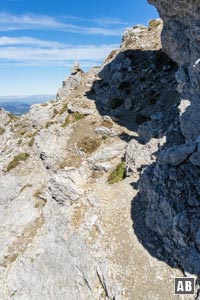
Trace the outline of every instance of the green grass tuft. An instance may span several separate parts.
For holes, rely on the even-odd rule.
[[[85,115],[78,112],[75,112],[74,115],[74,120],[75,122],[84,118],[85,116]]]
[[[66,127],[70,124],[78,121],[84,118],[85,116],[85,115],[78,112],[74,112],[76,113],[72,113],[70,114],[66,117],[64,123],[60,126],[64,128]]]
[[[19,154],[13,158],[13,160],[8,164],[7,169],[8,172],[13,169],[19,165],[21,161],[25,161],[29,156],[29,154],[27,153],[21,153]]]
[[[110,174],[108,181],[111,184],[117,183],[121,181],[125,178],[125,174],[126,166],[125,162],[120,162],[116,167],[114,171]]]

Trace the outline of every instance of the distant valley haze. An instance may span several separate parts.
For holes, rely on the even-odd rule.
[[[0,108],[3,108],[8,111],[15,115],[19,115],[18,116],[28,112],[32,104],[41,103],[42,103],[46,102],[50,100],[53,100],[57,97],[54,95],[30,95],[28,96],[0,96]]]

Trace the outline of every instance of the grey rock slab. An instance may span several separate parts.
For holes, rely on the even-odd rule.
[[[200,152],[199,151],[195,151],[190,157],[189,159],[193,165],[198,166],[200,166]]]
[[[182,145],[173,147],[166,150],[161,151],[159,158],[159,161],[164,164],[169,164],[175,166],[177,166],[182,163],[195,151],[196,145],[194,144],[184,144]]]
[[[23,183],[17,175],[16,175],[7,174],[1,177],[0,178],[0,191],[1,189],[0,198],[0,204],[9,202],[10,201],[17,197],[17,196],[20,192],[21,189],[23,185]]]
[[[118,156],[123,156],[125,149],[126,143],[122,141],[121,142],[117,142],[110,146],[107,146],[103,148],[98,150],[92,155],[88,158],[88,162],[92,163],[101,162],[109,160]]]
[[[49,189],[51,193],[54,200],[60,204],[64,204],[69,205],[71,200],[72,201],[77,201],[83,194],[83,189],[77,185],[77,184],[70,175],[69,177],[68,174],[64,172],[60,172],[60,173],[53,175],[49,183]]]
[[[126,151],[125,157],[127,168],[127,172],[126,170],[127,175],[131,175],[132,173],[136,173],[140,171],[155,161],[156,157],[156,152],[158,151],[159,147],[162,142],[155,139],[152,139],[148,144],[144,145],[140,144],[136,140],[132,140],[128,145]]]
[[[32,105],[29,112],[29,117],[35,127],[39,127],[43,125],[47,122],[51,120],[53,116],[53,110],[51,110],[51,105],[43,106],[40,104],[34,104],[36,105]]]
[[[117,135],[113,130],[114,129],[110,129],[106,127],[103,126],[95,128],[95,132],[100,135],[114,136]]]

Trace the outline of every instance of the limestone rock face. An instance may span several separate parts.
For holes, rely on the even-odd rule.
[[[37,105],[32,105],[29,112],[29,115],[31,122],[32,120],[33,126],[37,127],[43,125],[47,122],[52,118],[53,114],[49,105],[43,106],[39,104],[40,105],[35,104]]]
[[[62,87],[58,90],[57,95],[57,99],[61,99],[67,95],[71,93],[72,90],[80,85],[83,80],[84,74],[83,70],[77,64],[76,66],[76,63],[71,72],[71,75],[65,78],[63,81]]]
[[[130,49],[152,50],[153,48],[160,49],[161,45],[161,43],[160,36],[163,25],[161,18],[156,20],[153,20],[149,22],[149,27],[146,27],[142,25],[138,25],[131,28],[126,29],[122,38],[121,49],[125,49],[132,48]],[[127,64],[129,62],[124,60],[123,64]]]
[[[174,119],[170,121],[170,130],[165,134],[166,140],[165,144],[156,154],[157,159],[149,166],[144,170],[139,181],[140,199],[140,204],[145,216],[145,222],[151,233],[154,238],[146,247],[150,252],[152,247],[160,247],[160,254],[157,252],[156,257],[161,258],[175,267],[179,266],[185,271],[200,276],[199,228],[200,224],[199,217],[200,200],[199,195],[199,147],[200,125],[199,119],[200,105],[200,86],[199,63],[200,48],[199,47],[199,28],[200,30],[199,17],[200,5],[199,1],[180,1],[150,0],[148,1],[157,7],[163,22],[162,41],[163,51],[178,64],[178,69],[176,73],[176,77],[178,85],[177,89],[180,95],[180,104],[178,108],[179,112]]]
[[[179,0],[177,1],[169,0],[171,1],[159,0],[160,1],[152,0],[148,1],[157,7],[164,24],[162,35],[162,43],[163,49],[172,59],[178,63],[179,67],[179,71],[177,72],[177,76],[179,92],[183,101],[186,99],[190,102],[190,105],[180,119],[182,131],[187,141],[193,140],[200,135],[200,125],[198,116],[200,109],[200,75],[199,71],[200,57],[200,51],[199,42],[200,36],[199,15],[200,5],[199,1],[183,1]]]

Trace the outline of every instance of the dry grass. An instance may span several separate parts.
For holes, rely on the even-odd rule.
[[[31,147],[32,147],[35,141],[35,137],[38,132],[38,130],[34,131],[36,132],[28,132],[26,136],[31,139],[29,141],[28,143],[28,146]]]
[[[42,103],[41,106],[44,107],[48,106],[48,103]]]
[[[67,105],[68,104],[64,104],[61,109],[60,112],[59,110],[57,114],[61,115],[65,112],[66,112],[68,108]]]
[[[10,119],[10,121],[13,121],[18,120],[19,117],[16,116],[11,113],[8,113],[8,115]]]
[[[81,141],[77,143],[77,145],[80,149],[82,151],[86,153],[86,154],[90,154],[94,152],[100,145],[101,143],[100,139],[96,138],[97,139],[93,138],[87,137],[81,140]]]
[[[0,135],[2,135],[5,131],[5,129],[1,127],[0,128]]]
[[[66,117],[64,123],[60,126],[64,128],[66,127],[70,124],[78,121],[84,118],[85,116],[85,115],[78,112],[77,112],[70,114]]]
[[[109,128],[110,130],[113,126],[113,122],[109,120],[103,120],[102,124],[103,126]]]
[[[149,27],[151,28],[155,27],[154,28],[160,25],[161,23],[161,21],[157,19],[153,19],[155,20],[150,20],[149,23]]]

